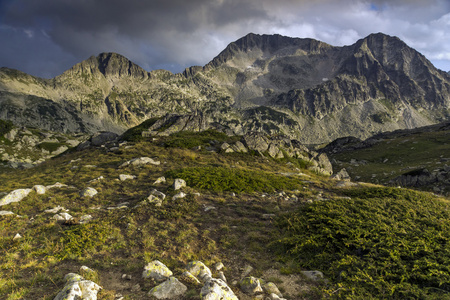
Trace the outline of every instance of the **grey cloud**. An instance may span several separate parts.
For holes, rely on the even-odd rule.
[[[15,45],[31,45],[33,40],[38,44],[37,51],[56,52],[55,58],[67,63],[69,57],[78,61],[101,52],[110,51],[121,53],[148,70],[163,67],[179,72],[186,66],[206,64],[229,43],[250,32],[259,33],[278,33],[296,37],[310,37],[319,39],[334,45],[349,44],[373,32],[382,32],[398,36],[430,57],[445,58],[450,55],[446,49],[450,49],[449,24],[440,19],[446,12],[450,12],[450,2],[446,0],[399,0],[395,1],[379,0],[312,0],[168,0],[154,0],[150,1],[134,0],[105,0],[87,1],[65,0],[17,0],[0,2],[0,22],[17,31],[32,30],[43,33],[40,40],[35,37],[14,40]],[[34,53],[34,57],[41,59],[46,55]],[[14,60],[14,53],[8,53],[9,57]],[[24,61],[23,65],[33,65]],[[442,40],[438,44],[434,39]]]

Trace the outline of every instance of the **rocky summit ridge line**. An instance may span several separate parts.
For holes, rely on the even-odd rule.
[[[325,143],[344,136],[367,138],[375,133],[433,124],[450,119],[450,74],[437,69],[422,55],[397,38],[379,33],[370,35],[349,46],[337,47],[312,39],[291,38],[279,35],[264,35],[250,34],[228,45],[221,53],[205,66],[193,66],[178,74],[163,70],[148,72],[121,55],[113,53],[104,53],[81,62],[54,79],[42,79],[8,68],[0,68],[0,119],[12,120],[16,125],[32,126],[54,131],[91,133],[100,130],[121,132],[150,118],[172,115],[202,115],[201,129],[191,124],[182,124],[172,131],[187,129],[196,130],[217,128],[237,135],[252,131],[261,131],[271,134],[284,134],[305,143]]]

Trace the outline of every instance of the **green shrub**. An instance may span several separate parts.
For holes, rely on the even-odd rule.
[[[203,146],[210,143],[211,141],[220,142],[230,142],[235,141],[240,139],[240,137],[229,137],[224,133],[213,130],[208,130],[199,132],[187,131],[181,131],[173,134],[164,141],[164,147],[170,147],[183,148],[188,149],[199,146]]]
[[[13,127],[13,123],[11,121],[7,120],[1,120],[0,118],[0,136],[1,136],[9,132]]]
[[[36,146],[38,149],[42,149],[50,152],[50,153],[55,151],[60,147],[66,145],[62,143],[46,142],[42,142],[44,143],[41,143]]]
[[[63,232],[63,235],[60,239],[60,243],[62,247],[61,251],[55,254],[56,257],[61,259],[81,257],[86,257],[86,255],[92,255],[100,249],[105,246],[106,241],[111,237],[111,231],[108,224],[100,223],[87,223],[89,224],[78,225],[71,227]]]
[[[142,134],[142,132],[146,130],[154,124],[156,123],[156,121],[160,118],[151,118],[136,126],[131,128],[126,131],[122,134],[121,139],[125,141],[139,141],[143,139]]]
[[[439,299],[450,296],[450,216],[449,205],[426,194],[407,190],[388,188],[366,188],[348,191],[347,195],[355,198],[315,202],[289,214],[279,221],[279,226],[285,230],[285,235],[275,245],[298,260],[300,268],[315,269],[322,270],[336,285],[339,290],[335,295],[343,298],[364,299],[375,298],[388,299],[410,299],[435,297]]]
[[[217,192],[224,192],[224,191],[240,193],[265,192],[272,192],[284,190],[291,190],[298,189],[302,184],[298,178],[284,176],[262,171],[253,171],[234,168],[216,167],[193,167],[169,171],[165,174],[169,178],[181,178],[185,180],[190,187]]]

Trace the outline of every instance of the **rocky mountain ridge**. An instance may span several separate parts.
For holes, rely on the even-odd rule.
[[[262,35],[250,34],[230,44],[207,65],[190,67],[178,75],[164,70],[148,72],[119,54],[105,53],[91,57],[52,79],[40,79],[21,72],[4,68],[0,69],[0,118],[10,120],[18,124],[65,132],[94,132],[100,130],[120,132],[149,118],[164,116],[169,113],[188,114],[201,111],[211,123],[216,123],[234,134],[243,134],[250,131],[261,131],[271,134],[283,134],[307,143],[324,143],[349,134],[364,139],[377,132],[435,124],[449,118],[450,75],[437,69],[422,55],[397,38],[378,33],[370,35],[350,46],[336,47],[311,39],[292,38],[278,35]]]

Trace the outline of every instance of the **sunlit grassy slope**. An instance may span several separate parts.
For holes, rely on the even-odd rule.
[[[283,291],[286,299],[352,298],[357,299],[403,299],[407,297],[444,299],[449,295],[450,225],[448,200],[425,193],[362,184],[357,187],[337,188],[336,182],[299,168],[304,162],[268,159],[255,154],[219,153],[208,148],[228,139],[236,139],[213,133],[207,138],[202,134],[186,133],[153,141],[143,140],[124,144],[116,152],[107,152],[104,148],[70,152],[29,170],[11,171],[0,174],[0,193],[20,188],[30,188],[36,184],[49,185],[59,181],[69,187],[52,189],[42,196],[32,192],[22,201],[0,207],[21,216],[0,216],[0,299],[53,299],[63,286],[63,276],[69,272],[78,272],[80,265],[87,265],[98,273],[98,282],[104,288],[99,295],[99,299],[114,299],[119,292],[127,299],[148,299],[147,293],[156,283],[140,279],[145,263],[157,258],[180,275],[186,262],[199,259],[209,266],[221,260],[226,267],[225,274],[229,282],[240,279],[242,269],[247,263],[254,267],[253,276],[263,276],[271,267],[285,274],[297,275],[300,270],[321,270],[325,275],[326,281],[316,283],[300,277],[296,284],[306,287],[299,292]],[[76,219],[88,214],[94,218],[86,224],[63,225],[52,219],[53,214],[43,212],[59,205],[65,207]],[[162,164],[118,169],[124,161],[143,156],[151,157]],[[175,178],[184,178],[189,186],[182,190],[189,196],[175,201],[170,200],[177,192],[171,186]],[[168,195],[161,208],[145,201],[154,188]],[[199,299],[199,287],[188,284],[186,299]],[[78,192],[89,186],[100,192],[92,198],[82,198]],[[120,174],[136,175],[136,179],[122,182],[118,180]],[[230,285],[240,299],[248,299],[236,286]],[[154,184],[160,176],[166,176],[167,183]],[[121,279],[122,274],[133,275],[130,283]],[[131,292],[131,286],[140,283],[141,290]],[[194,142],[195,150],[183,147]],[[12,240],[18,232],[22,239]],[[102,176],[103,180],[91,181]]]

